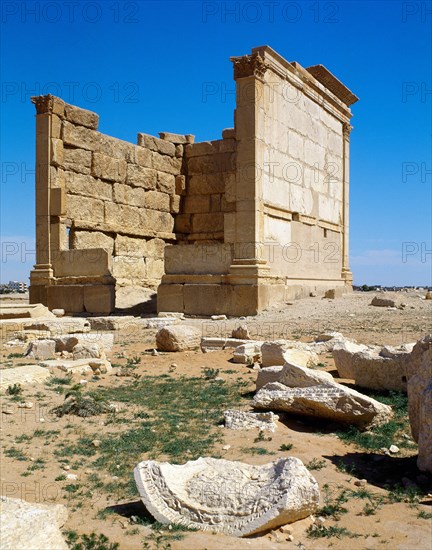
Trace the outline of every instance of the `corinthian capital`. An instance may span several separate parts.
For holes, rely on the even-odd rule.
[[[255,53],[239,57],[232,57],[231,60],[233,62],[234,70],[234,79],[236,80],[243,77],[254,76],[261,79],[263,78],[265,73],[268,68],[268,65],[260,55],[259,53]]]

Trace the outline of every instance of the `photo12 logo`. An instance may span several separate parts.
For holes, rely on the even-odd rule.
[[[1,18],[3,25],[10,22],[33,23],[57,23],[61,22],[70,23],[86,23],[93,24],[101,22],[105,23],[107,22],[123,24],[134,24],[140,21],[139,17],[141,2],[98,2],[66,1],[62,2],[54,1],[24,1],[20,2],[16,1],[5,1],[1,3]]]

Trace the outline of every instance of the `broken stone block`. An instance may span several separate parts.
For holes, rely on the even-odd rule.
[[[300,343],[280,340],[278,341],[264,342],[261,347],[262,361],[262,366],[266,367],[279,365],[283,365],[287,362],[292,362],[296,364],[300,364],[306,366],[318,363],[318,358],[315,352],[308,350],[309,345]]]
[[[278,420],[278,416],[271,412],[249,412],[231,409],[224,411],[225,427],[230,429],[239,430],[247,430],[257,428],[260,430],[267,430],[274,432],[276,428],[275,422]]]
[[[0,370],[0,389],[6,389],[10,385],[18,384],[23,385],[31,385],[43,382],[50,376],[50,372],[47,369],[37,365],[24,365],[18,367]]]
[[[173,325],[175,326],[164,327],[159,330],[156,335],[157,350],[174,352],[179,351],[192,350],[200,347],[201,339],[201,331],[195,327],[184,325]]]
[[[344,287],[335,287],[337,288],[327,290],[324,297],[330,299],[335,299],[340,298],[343,296],[344,292]]]
[[[32,358],[38,360],[50,359],[55,357],[56,345],[55,340],[47,339],[42,340],[37,340],[30,342],[26,350],[24,355],[28,358]]]
[[[67,522],[68,512],[65,506],[58,504],[29,503],[23,500],[0,496],[0,505],[1,518],[0,527],[0,537],[2,550],[16,550],[20,548],[52,550],[67,550],[69,547],[64,539],[60,528]]]
[[[60,308],[59,308],[51,310],[54,316],[59,318],[64,316],[65,314],[65,310]]]
[[[266,367],[259,369],[256,383],[256,389],[257,391],[270,382],[274,382],[279,381],[279,379],[283,370],[283,365],[278,366]]]
[[[250,343],[239,345],[241,346],[236,347],[233,353],[233,359],[235,363],[247,364],[251,364],[261,361],[261,342],[250,342]]]
[[[397,307],[397,302],[393,299],[383,296],[384,297],[375,296],[372,300],[370,305],[380,307]]]
[[[239,325],[238,327],[232,330],[232,338],[248,340],[251,340],[250,335],[248,330],[247,325]]]
[[[65,351],[69,353],[73,351],[73,348],[77,345],[79,341],[76,336],[68,335],[64,335],[66,336],[62,336],[54,338],[55,344],[56,344],[55,351],[60,353]]]
[[[241,537],[265,531],[305,518],[317,510],[319,502],[319,489],[318,484],[299,459],[291,457],[282,459],[260,466],[206,457],[180,465],[150,461],[144,461],[138,464],[134,471],[135,480],[141,497],[146,508],[159,522],[166,524],[176,523],[191,528]]]
[[[201,338],[201,349],[204,353],[208,352],[221,350],[231,348],[236,348],[241,345],[247,344],[251,343],[246,340],[234,339],[235,338],[206,337]],[[255,345],[258,342],[254,342]],[[258,344],[262,345],[262,342]]]
[[[418,442],[419,448],[419,454],[417,463],[420,470],[432,473],[432,335],[428,335],[417,342],[414,347],[409,360],[407,368],[408,386],[408,401],[409,417],[413,439]]]
[[[346,340],[345,341],[336,343],[333,349],[333,356],[335,361],[335,365],[341,378],[346,378],[354,380],[357,385],[365,388],[383,390],[406,391],[407,375],[406,369],[412,347],[412,345],[406,345],[402,348],[371,346],[359,345]]]
[[[0,319],[14,319],[37,318],[43,317],[44,318],[54,318],[54,315],[50,312],[48,308],[42,304],[30,304],[26,305],[10,303],[0,303]]]
[[[74,360],[89,358],[105,359],[105,354],[104,350],[102,346],[96,343],[85,343],[83,344],[77,344],[73,347],[72,351]]]
[[[252,404],[254,408],[262,410],[272,410],[289,412],[302,415],[323,418],[348,424],[354,424],[365,429],[388,422],[392,416],[392,408],[358,392],[335,382],[331,374],[293,365],[286,365],[281,374],[279,381],[266,384],[255,395]],[[290,383],[294,386],[286,386]],[[301,384],[300,388],[295,384]]]

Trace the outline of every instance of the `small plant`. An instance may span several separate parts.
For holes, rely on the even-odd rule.
[[[24,354],[20,353],[12,353],[7,356],[8,359],[17,358],[23,358],[24,356]]]
[[[254,455],[272,455],[276,453],[269,451],[263,447],[242,447],[241,450],[242,452],[247,453]]]
[[[280,451],[289,451],[293,448],[293,444],[291,443],[287,443],[289,444],[281,444],[279,448]]]
[[[265,434],[263,430],[259,430],[258,436],[255,438],[254,439],[254,443],[260,442],[271,441],[272,439],[272,437],[265,437]]]
[[[5,449],[4,454],[8,457],[13,458],[19,461],[24,461],[28,460],[28,458],[21,450],[14,447],[12,447],[8,449]]]
[[[85,534],[80,535],[75,531],[66,531],[65,534],[66,541],[70,549],[71,550],[116,550],[120,547],[118,543],[110,543],[108,538],[103,534],[97,534],[93,532],[89,535]]]
[[[347,513],[348,511],[342,504],[346,503],[348,499],[346,490],[344,490],[338,495],[334,498],[331,496],[329,487],[326,483],[323,487],[324,493],[324,505],[319,511],[319,516],[330,517],[336,521],[339,521],[341,515]]]
[[[212,368],[208,368],[204,367],[202,370],[202,374],[205,379],[208,380],[213,380],[217,378],[219,374],[220,370],[218,369]]]
[[[318,460],[317,458],[313,458],[310,462],[306,464],[306,467],[310,470],[320,470],[325,467],[326,463],[324,460]]]
[[[55,478],[55,481],[63,481],[67,479],[65,474],[62,474],[60,475]]]
[[[89,417],[112,411],[112,406],[100,396],[89,393],[86,394],[82,392],[81,386],[74,386],[65,396],[65,400],[63,404],[52,409],[53,413],[60,417],[71,414],[82,417]]]
[[[383,504],[384,500],[383,498],[379,498],[375,499],[371,498],[373,499],[369,499],[369,502],[365,504],[364,508],[363,509],[362,514],[367,516],[374,515],[375,515],[380,506]]]
[[[432,513],[424,512],[426,511],[422,510],[418,513],[417,517],[421,519],[431,520],[432,518]]]
[[[127,364],[126,366],[130,367],[134,367],[141,363],[141,357],[137,356],[133,356],[135,357],[130,358],[127,360]]]
[[[306,531],[308,538],[329,538],[334,537],[339,538],[345,537],[356,538],[362,535],[354,533],[345,528],[334,526],[325,527],[324,525],[320,525],[312,524]]]
[[[8,395],[14,396],[19,395],[22,393],[23,389],[21,385],[17,383],[8,386],[6,392],[7,396]]]

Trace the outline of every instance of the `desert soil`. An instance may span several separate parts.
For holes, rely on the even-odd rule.
[[[117,491],[93,490],[80,498],[64,489],[70,484],[93,487],[88,481],[95,473],[115,487],[116,478],[99,464],[96,469],[92,464],[92,458],[68,456],[70,467],[65,470],[65,460],[54,453],[60,444],[73,446],[81,438],[99,439],[112,430],[104,415],[88,418],[73,416],[56,417],[50,410],[64,401],[64,395],[55,391],[56,386],[42,384],[25,387],[20,400],[33,402],[33,409],[21,409],[11,396],[2,395],[1,436],[2,441],[1,470],[1,494],[34,502],[52,502],[65,504],[69,510],[69,519],[64,529],[85,533],[103,533],[122,550],[149,548],[168,549],[263,549],[296,548],[315,549],[326,548],[430,550],[432,546],[432,478],[416,470],[416,448],[412,447],[390,456],[381,451],[370,452],[340,440],[328,425],[309,419],[281,416],[274,434],[266,433],[264,441],[256,443],[257,431],[234,431],[215,426],[221,437],[212,451],[216,456],[260,465],[284,456],[296,456],[306,464],[319,465],[311,471],[320,485],[323,506],[326,498],[332,502],[345,490],[352,491],[343,506],[348,511],[335,518],[327,517],[324,526],[344,528],[357,536],[340,535],[329,538],[309,538],[306,532],[314,518],[308,518],[288,526],[291,531],[276,531],[244,539],[196,532],[185,532],[181,540],[169,539],[170,531],[163,530],[160,534],[135,520],[144,512],[138,496],[125,498]],[[402,310],[369,306],[373,293],[354,293],[337,300],[306,298],[240,321],[248,325],[252,338],[262,340],[282,338],[310,341],[323,330],[333,330],[364,344],[400,344],[415,341],[432,330],[432,301],[421,300],[422,292],[394,293],[398,301],[406,304]],[[155,330],[143,329],[138,326],[132,329],[116,332],[114,348],[107,355],[114,365],[125,365],[129,357],[142,359],[134,370],[134,376],[167,375],[175,380],[181,377],[203,377],[203,368],[219,370],[218,376],[229,382],[244,380],[244,393],[253,391],[257,372],[249,366],[232,363],[232,349],[204,354],[200,350],[152,356],[150,352],[155,346]],[[202,327],[203,336],[228,336],[240,319],[215,320],[192,318],[182,322]],[[74,375],[74,383],[87,378],[86,389],[115,388],[131,382],[127,377],[117,377],[115,367],[112,373],[96,380],[90,375]],[[421,488],[423,495],[416,502],[388,502],[388,485]],[[1,360],[3,369],[32,362],[10,354],[22,354],[24,346],[6,347],[2,341]],[[371,506],[384,499],[371,513],[364,512],[368,499],[355,498],[352,492],[367,490],[375,496]],[[324,369],[338,376],[330,353],[320,356]],[[265,447],[266,455],[251,454],[243,450],[256,446]],[[138,453],[132,459],[137,463],[148,458],[147,453]],[[291,451],[280,451],[281,444],[292,444]],[[76,474],[76,481],[62,479],[69,474]],[[118,430],[127,429],[120,423]],[[20,452],[8,452],[12,448]]]

